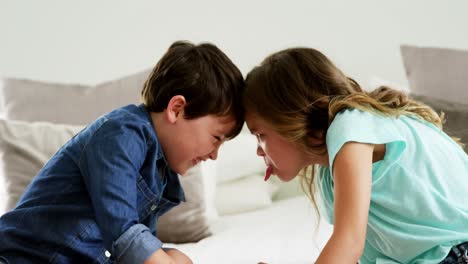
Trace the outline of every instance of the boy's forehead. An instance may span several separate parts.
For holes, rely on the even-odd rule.
[[[234,122],[235,124],[236,120],[234,115],[224,115],[222,116],[216,116],[216,117],[220,123],[229,124],[233,123]]]
[[[233,116],[227,115],[229,116],[218,116],[216,117],[217,123],[215,129],[219,133],[221,133],[226,136],[232,133],[232,132],[236,127],[237,122],[234,116]]]

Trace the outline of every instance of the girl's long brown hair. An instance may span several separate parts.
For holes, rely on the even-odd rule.
[[[442,129],[443,119],[443,114],[439,115],[430,107],[424,104],[413,100],[405,93],[385,86],[380,87],[371,92],[365,92],[356,81],[348,77],[339,69],[322,53],[312,48],[290,48],[270,55],[247,75],[244,102],[247,111],[253,113],[264,120],[279,134],[284,138],[300,147],[306,153],[316,155],[326,154],[326,147],[325,142],[327,130],[336,114],[345,109],[352,108],[374,112],[386,116],[397,117],[401,115],[408,115],[423,119]],[[318,211],[315,195],[315,186],[314,182],[316,167],[312,165],[309,172],[306,167],[302,174],[302,187]],[[317,139],[322,143],[311,143],[310,137]]]

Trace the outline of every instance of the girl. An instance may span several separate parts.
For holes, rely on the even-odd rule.
[[[366,92],[352,79],[344,75],[328,58],[318,51],[310,48],[292,48],[275,53],[265,59],[260,66],[254,68],[247,76],[245,97],[246,119],[249,129],[258,139],[257,154],[263,157],[267,166],[265,181],[274,173],[283,181],[289,181],[312,164],[312,173],[305,178],[311,199],[317,208],[314,190],[317,188],[322,202],[318,212],[323,212],[334,226],[334,232],[315,263],[387,263],[468,263],[468,157],[456,140],[449,137],[442,130],[442,118],[428,106],[410,99],[403,93],[383,86],[370,93]]]

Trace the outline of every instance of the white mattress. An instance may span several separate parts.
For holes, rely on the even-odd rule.
[[[167,244],[163,246],[176,248],[188,255],[194,263],[211,264],[217,263],[236,264],[265,262],[269,264],[292,264],[313,263],[330,236],[332,231],[332,226],[328,224],[322,219],[317,229],[315,212],[311,203],[306,197],[296,197],[276,202],[267,209],[230,216],[221,217],[213,226],[214,235],[195,243],[187,244]]]

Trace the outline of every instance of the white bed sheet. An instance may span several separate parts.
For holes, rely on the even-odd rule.
[[[269,208],[262,210],[230,216],[221,217],[213,226],[214,235],[195,243],[185,244],[167,244],[163,246],[176,248],[188,255],[196,264],[212,264],[216,263],[237,264],[265,262],[269,264],[297,264],[314,263],[320,251],[328,240],[332,231],[332,227],[322,219],[317,228],[316,214],[310,201],[305,197],[295,197],[273,203]]]

